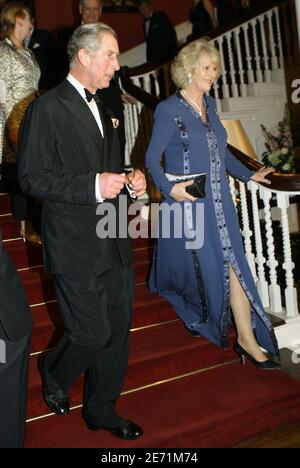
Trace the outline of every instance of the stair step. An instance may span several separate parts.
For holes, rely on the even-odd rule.
[[[32,309],[34,326],[32,334],[31,347],[31,353],[37,353],[55,346],[61,335],[62,331],[62,322],[58,303],[55,303]],[[163,322],[167,322],[177,320],[177,317],[172,307],[166,302],[155,294],[151,299],[152,300],[142,305],[135,301],[133,318],[131,328],[134,329],[153,326]]]
[[[15,239],[20,238],[20,222],[13,219],[5,220],[4,220],[0,218],[0,228],[4,240],[11,239]]]
[[[118,401],[118,412],[143,427],[144,436],[133,442],[120,440],[106,431],[92,432],[88,430],[81,416],[81,408],[74,410],[66,417],[62,418],[55,416],[27,423],[26,448],[130,448],[210,448],[231,447],[242,441],[263,433],[271,432],[279,427],[299,421],[300,415],[300,384],[289,376],[277,371],[270,373],[261,371],[248,363],[243,368],[237,363],[227,363],[204,371],[199,366],[200,372],[171,381],[164,382],[124,396]],[[200,453],[195,449],[194,451],[200,463]]]
[[[257,97],[268,98],[270,95],[272,99],[275,96],[285,96],[286,94],[286,90],[285,79],[283,79],[282,82],[270,82],[256,83],[248,84],[247,87],[247,91],[248,97]]]
[[[41,246],[37,244],[24,243],[22,239],[18,239],[20,240],[5,243],[5,248],[7,252],[8,252],[15,264],[17,269],[28,268],[43,264],[43,262]]]
[[[154,328],[141,330],[131,333],[131,341],[129,361],[129,365],[126,376],[124,391],[151,384],[153,382],[171,378],[177,375],[190,372],[196,369],[210,367],[222,362],[226,362],[235,358],[234,353],[229,349],[225,351],[209,343],[206,339],[193,337],[186,332],[181,322],[177,321],[170,323],[162,324]],[[28,419],[43,414],[47,414],[49,411],[44,402],[41,393],[41,381],[37,366],[37,355],[30,358],[29,398]],[[81,404],[83,383],[81,378],[72,387],[70,391],[73,406]],[[234,338],[234,331],[230,330],[230,343]]]
[[[11,212],[11,203],[10,196],[6,193],[0,193],[0,214],[9,213]]]
[[[11,257],[15,264],[17,269],[28,268],[43,264],[42,249],[40,245],[28,243],[24,243],[22,239],[18,239],[10,242],[5,242],[5,248]],[[151,261],[153,256],[153,245],[145,245],[142,247],[134,248],[134,254],[135,264],[140,264]],[[2,220],[4,225],[6,220]],[[9,219],[10,223],[12,221],[14,220]]]
[[[263,109],[264,111],[268,110],[272,113],[272,109],[277,108],[281,109],[286,101],[285,94],[276,94],[274,95],[263,96],[249,97],[238,97],[224,98],[222,101],[222,111],[227,112],[234,111],[239,112],[247,109],[247,111],[257,112],[257,109]]]
[[[43,265],[39,267],[27,269],[19,272],[21,280],[25,289],[27,296],[30,300],[31,305],[37,304],[55,299],[54,287],[53,285],[52,274],[45,273]],[[135,271],[135,284],[139,285],[147,282],[147,280],[149,269],[149,261],[147,260],[136,262]]]
[[[142,305],[135,302],[133,310],[133,318],[131,328],[134,329],[154,325],[162,322],[166,322],[178,318],[170,305],[158,295],[153,295],[152,302]],[[44,327],[50,327],[51,331],[57,326],[61,326],[61,317],[59,305],[57,301],[36,307],[31,309],[34,325],[33,333],[39,335]],[[33,352],[37,352],[36,348]]]

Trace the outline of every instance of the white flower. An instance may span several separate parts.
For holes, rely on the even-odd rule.
[[[281,152],[283,155],[287,155],[289,151],[288,150],[287,148],[283,148],[282,147]]]
[[[273,165],[275,165],[279,163],[280,162],[279,155],[278,151],[270,153],[269,152],[268,158],[269,162]]]
[[[290,164],[286,163],[286,164],[282,166],[282,170],[286,171],[290,171],[291,169],[291,168]]]

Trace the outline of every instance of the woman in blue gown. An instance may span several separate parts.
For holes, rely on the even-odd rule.
[[[219,53],[208,39],[199,39],[189,44],[180,51],[172,67],[172,78],[178,88],[177,92],[157,106],[152,137],[146,156],[146,163],[153,177],[156,187],[164,195],[160,210],[157,246],[150,275],[149,286],[151,292],[157,292],[172,304],[177,314],[191,333],[201,335],[220,346],[227,347],[228,326],[231,322],[231,309],[237,332],[237,339],[233,348],[242,358],[249,357],[257,367],[271,369],[281,367],[277,363],[267,358],[260,346],[272,354],[278,354],[278,346],[272,326],[265,313],[245,256],[237,216],[228,183],[227,173],[244,182],[252,180],[269,184],[269,180],[265,178],[273,169],[262,168],[254,174],[230,153],[226,146],[227,134],[217,115],[215,100],[207,95],[214,81],[220,75],[220,62]],[[184,189],[194,181],[176,182],[170,180],[170,174],[182,177],[200,173],[206,173],[206,198],[195,198]],[[178,234],[178,226],[182,226],[183,235]],[[164,154],[164,168],[161,162]]]

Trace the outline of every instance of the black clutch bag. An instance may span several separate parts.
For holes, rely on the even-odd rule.
[[[206,193],[205,189],[206,181],[206,173],[197,174],[179,175],[174,174],[166,173],[166,177],[167,177],[169,181],[177,183],[191,181],[189,180],[194,180],[193,184],[189,185],[185,189],[187,193],[196,198],[206,198]]]

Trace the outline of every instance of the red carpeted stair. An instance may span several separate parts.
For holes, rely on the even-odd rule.
[[[123,442],[104,431],[94,433],[87,430],[80,414],[83,378],[79,379],[71,388],[70,393],[72,407],[76,407],[69,416],[62,418],[50,414],[41,394],[41,381],[37,366],[38,353],[54,346],[61,332],[59,307],[54,294],[51,276],[43,273],[41,247],[25,244],[19,237],[19,225],[11,219],[9,199],[6,195],[0,195],[0,227],[4,236],[6,248],[15,262],[30,301],[34,322],[30,369],[26,447],[176,447],[228,447],[254,436],[300,420],[300,383],[284,373],[277,371],[269,373],[258,370],[250,363],[241,367],[231,349],[224,351],[201,338],[194,338],[187,333],[169,305],[158,296],[147,294],[146,279],[153,248],[146,240],[135,240],[136,286],[134,313],[131,335],[131,351],[123,396],[118,403],[118,409],[121,414],[143,426],[146,434],[139,441]],[[232,344],[234,335],[232,331],[229,339]]]

